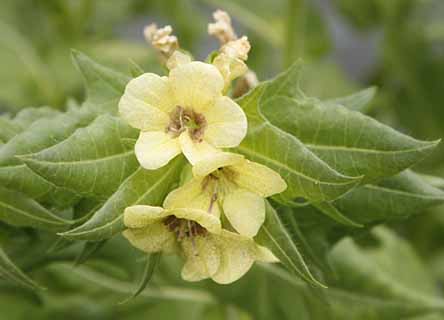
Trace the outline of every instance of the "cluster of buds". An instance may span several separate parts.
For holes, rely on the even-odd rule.
[[[165,57],[165,58],[169,58],[175,50],[179,48],[178,40],[176,36],[172,35],[172,31],[173,31],[172,27],[168,25],[162,28],[158,28],[156,24],[153,23],[144,28],[144,33],[145,39]]]
[[[250,47],[247,37],[237,37],[232,27],[230,17],[223,10],[214,13],[215,23],[209,25],[210,34],[217,36],[222,45],[211,64],[192,60],[190,56],[179,51],[177,38],[171,35],[172,30],[169,26],[159,29],[154,25],[147,27],[144,34],[166,59],[166,65],[170,71],[168,78],[151,73],[146,73],[130,81],[119,103],[119,114],[132,126],[140,130],[140,135],[135,145],[135,154],[141,166],[149,170],[155,170],[166,165],[179,154],[183,154],[192,166],[191,178],[178,188],[170,192],[160,207],[145,205],[129,206],[124,213],[124,223],[127,228],[123,234],[132,245],[148,253],[157,252],[178,253],[186,259],[181,275],[185,280],[194,281],[210,278],[219,283],[230,283],[237,280],[247,272],[255,261],[272,262],[278,261],[270,250],[256,243],[255,239],[265,220],[265,198],[284,191],[287,185],[277,172],[263,165],[249,161],[243,155],[226,152],[221,149],[238,147],[246,135],[248,126],[247,117],[241,108],[232,98],[225,95],[233,79],[244,75],[248,76],[246,64]]]

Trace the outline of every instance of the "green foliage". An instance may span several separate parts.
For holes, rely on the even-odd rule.
[[[117,114],[117,105],[130,76],[100,64],[79,51],[72,51],[72,60],[84,79],[87,96],[81,106],[74,102],[63,111],[47,107],[23,109],[14,116],[0,115],[0,307],[9,319],[19,319],[21,310],[37,319],[60,318],[74,312],[74,319],[134,319],[147,318],[176,319],[185,315],[198,319],[300,319],[305,320],[405,319],[440,320],[444,311],[444,299],[435,279],[444,284],[442,248],[431,254],[436,243],[408,243],[413,233],[427,234],[442,246],[441,234],[444,223],[437,208],[433,229],[422,213],[444,203],[443,178],[420,174],[412,169],[435,150],[440,142],[415,139],[374,118],[388,109],[373,108],[374,99],[386,106],[398,98],[409,108],[415,103],[432,111],[441,102],[436,91],[440,78],[431,65],[420,64],[436,82],[411,83],[421,71],[413,68],[411,78],[396,59],[404,50],[401,65],[414,65],[414,52],[404,48],[418,48],[424,37],[414,33],[414,44],[403,37],[395,37],[393,20],[404,20],[403,13],[419,9],[412,2],[387,4],[376,0],[367,3],[356,12],[354,1],[340,1],[343,12],[353,15],[355,23],[366,27],[382,22],[390,42],[384,59],[393,79],[403,89],[390,96],[387,92],[392,83],[378,83],[381,88],[378,95],[374,87],[338,97],[328,97],[316,91],[316,83],[302,76],[302,63],[296,63],[273,79],[261,83],[236,101],[248,116],[248,134],[236,151],[277,171],[287,181],[288,189],[268,202],[265,224],[254,240],[270,249],[281,261],[276,265],[258,265],[242,279],[230,286],[217,286],[212,283],[186,284],[176,276],[182,263],[175,258],[157,255],[146,257],[133,250],[119,235],[123,229],[123,212],[126,207],[137,204],[161,205],[167,194],[184,180],[189,171],[181,155],[161,169],[151,171],[139,167],[133,150],[138,131],[128,126]],[[263,42],[277,48],[262,50],[252,59],[259,62],[276,49],[285,52],[282,59],[286,64],[297,56],[315,57],[326,50],[323,26],[313,6],[304,7],[305,1],[289,1],[287,28],[294,27],[293,32],[282,33],[284,26],[269,3],[260,0],[257,5],[266,9],[253,16],[245,3],[229,1],[223,4]],[[61,91],[52,62],[33,41],[10,26],[12,18],[6,23],[1,22],[1,45],[17,53],[33,81],[24,87],[27,91],[36,83],[36,95],[60,107],[65,99],[62,91],[74,92],[79,77]],[[76,27],[88,29],[82,12],[90,12],[87,0],[74,9],[56,0],[36,15],[45,17],[52,10],[65,12],[65,19],[50,22],[67,29],[65,33],[81,39]],[[0,89],[0,96],[9,106],[21,99],[9,80],[5,88]],[[145,66],[136,59],[125,67],[135,76],[143,72]],[[437,110],[432,122],[440,122],[442,111]],[[306,20],[295,20],[291,14],[296,7],[298,15]],[[415,123],[416,132],[432,132]],[[404,31],[413,29],[405,20],[401,25]],[[37,290],[36,282],[48,287],[46,291]],[[129,300],[118,306],[127,296],[144,298]],[[420,137],[437,137],[441,134],[421,134]],[[179,0],[171,6],[188,7]],[[410,94],[411,101],[402,96],[404,89]],[[412,226],[404,221],[414,215]],[[317,36],[304,33],[306,27]],[[129,6],[122,5],[122,11],[130,11]],[[134,277],[143,270],[141,279]],[[43,300],[46,308],[38,309]],[[401,117],[403,123],[413,122]]]

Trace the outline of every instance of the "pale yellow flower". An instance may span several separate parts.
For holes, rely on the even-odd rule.
[[[272,262],[277,262],[276,258],[267,248],[257,245],[253,240],[222,229],[218,216],[201,210],[185,208],[164,209],[160,207],[140,206],[127,207],[124,214],[124,223],[128,228],[123,233],[130,243],[139,249],[149,253],[162,251],[168,253],[178,251],[185,257],[185,264],[182,270],[182,278],[188,281],[197,281],[211,277],[215,282],[226,284],[237,280],[247,272],[255,261]]]
[[[192,171],[195,177],[181,187],[171,192],[165,200],[164,205],[170,208],[186,207],[206,211],[219,216],[221,210],[233,228],[242,235],[252,238],[256,235],[265,219],[265,198],[283,191],[287,188],[286,183],[277,172],[263,165],[247,160],[241,155],[224,152],[219,152],[206,159],[195,164]]]
[[[130,81],[127,86],[119,104],[120,115],[132,126],[142,130],[135,146],[135,151],[137,158],[142,166],[147,169],[156,169],[165,165],[173,158],[182,152],[190,162],[194,164],[216,152],[218,148],[229,148],[238,146],[247,133],[247,119],[242,109],[230,98],[222,94],[225,82],[221,72],[213,65],[191,60],[187,55],[176,52],[170,59],[168,65],[171,69],[168,77],[162,77],[152,73],[146,73]]]

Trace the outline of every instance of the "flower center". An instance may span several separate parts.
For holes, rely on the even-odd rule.
[[[186,238],[193,238],[197,236],[204,236],[208,233],[206,229],[196,222],[185,219],[178,218],[174,216],[169,216],[162,222],[167,226],[168,230],[175,233],[178,241],[180,241]]]
[[[181,106],[177,106],[170,114],[170,122],[165,131],[173,135],[173,137],[177,137],[183,132],[187,130],[192,140],[197,142],[201,142],[203,138],[204,132],[206,128],[207,124],[205,117],[201,114],[196,112],[191,108],[185,108]]]
[[[224,195],[228,193],[231,189],[236,187],[236,183],[235,180],[237,173],[229,167],[224,167],[216,170],[210,174],[205,177],[202,182],[202,190],[205,192],[209,192],[211,196],[211,199],[208,211],[210,214],[215,203],[218,199],[222,199]]]

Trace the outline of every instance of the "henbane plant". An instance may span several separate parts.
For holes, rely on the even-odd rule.
[[[246,275],[256,261],[264,270],[305,288],[315,287],[326,291],[326,300],[333,301],[342,295],[329,288],[333,283],[329,253],[334,244],[347,236],[358,237],[368,236],[375,225],[402,220],[421,210],[444,202],[444,193],[411,168],[432,153],[439,141],[420,141],[395,130],[362,113],[377,91],[370,88],[349,96],[324,101],[308,95],[300,87],[301,62],[295,62],[289,69],[269,80],[258,82],[253,70],[247,67],[250,44],[247,37],[237,37],[227,13],[217,11],[207,31],[220,41],[220,47],[203,62],[197,61],[181,47],[171,27],[148,26],[144,34],[157,51],[166,74],[156,74],[133,65],[131,77],[102,66],[76,50],[72,52],[73,61],[85,79],[87,98],[81,105],[71,105],[62,112],[48,108],[26,109],[13,118],[1,117],[0,140],[0,228],[34,231],[50,239],[32,253],[42,257],[38,261],[15,263],[4,251],[0,251],[0,271],[2,276],[24,287],[39,288],[23,271],[63,258],[58,254],[81,242],[84,249],[75,257],[69,256],[66,260],[82,263],[99,252],[103,243],[123,234],[127,248],[133,246],[148,254],[147,271],[136,293],[141,293],[165,256],[178,255],[183,263],[175,271],[188,281],[198,281],[209,278],[220,284],[231,284]],[[423,298],[416,308],[441,309],[442,303]],[[377,236],[390,242],[394,240],[382,229],[378,229]],[[10,242],[0,237],[0,245],[8,249]],[[344,258],[342,266],[353,263]],[[405,314],[396,309],[395,315]]]

